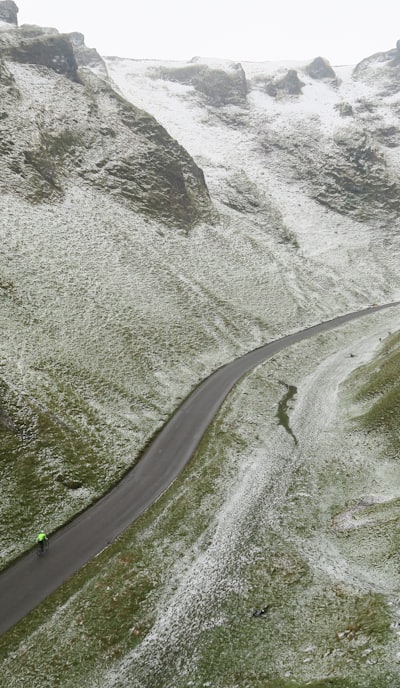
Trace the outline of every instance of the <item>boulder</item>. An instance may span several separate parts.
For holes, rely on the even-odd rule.
[[[336,80],[336,76],[335,72],[332,68],[329,63],[325,58],[321,57],[316,57],[310,64],[306,66],[305,70],[308,75],[312,78],[318,80]]]
[[[13,0],[2,0],[0,3],[0,22],[8,23],[13,25],[18,26],[18,22],[17,15],[19,10],[17,6]]]
[[[198,58],[194,58],[196,63],[191,63],[182,67],[172,68],[163,67],[157,70],[157,76],[166,80],[173,81],[193,86],[195,90],[201,93],[211,105],[218,107],[226,105],[242,105],[246,102],[247,92],[247,86],[246,77],[243,68],[239,63],[231,64],[226,69],[213,67],[206,64],[202,64],[197,62]]]
[[[292,96],[297,96],[302,94],[302,88],[305,84],[298,77],[297,71],[293,69],[289,69],[281,78],[276,78],[265,80],[265,89],[269,96],[275,97],[287,95]]]
[[[350,117],[354,116],[354,113],[353,108],[351,104],[347,102],[341,102],[334,106],[335,108],[339,113],[341,117]]]

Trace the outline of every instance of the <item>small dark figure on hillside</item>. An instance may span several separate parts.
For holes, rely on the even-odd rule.
[[[255,617],[259,617],[264,615],[267,611],[269,607],[270,606],[267,606],[260,609],[258,609],[253,612],[253,616]]]
[[[42,530],[38,535],[37,537],[37,541],[41,552],[44,552],[45,544],[46,543],[48,539],[46,535]]]

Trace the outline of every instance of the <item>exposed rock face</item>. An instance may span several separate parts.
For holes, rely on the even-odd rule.
[[[354,113],[353,108],[351,104],[347,102],[339,102],[335,108],[339,113],[342,117],[350,117],[354,115]]]
[[[311,78],[321,80],[336,80],[336,76],[335,72],[332,68],[329,63],[326,59],[321,57],[316,57],[310,64],[306,66],[305,71]]]
[[[281,91],[289,95],[300,95],[302,91],[304,84],[299,78],[296,70],[290,69],[285,76],[278,80],[275,84],[275,86],[278,92]]]
[[[6,130],[8,129],[5,125],[5,121],[11,117],[16,103],[20,98],[20,92],[16,84],[14,76],[6,64],[0,58],[0,155],[11,151],[15,146],[16,142],[13,135]]]
[[[65,76],[73,81],[79,81],[77,71],[77,65],[74,54],[72,45],[68,37],[61,35],[46,35],[28,39],[23,39],[16,45],[10,48],[7,55],[14,61],[27,64],[41,65],[55,71],[57,73]]]
[[[13,0],[4,0],[0,2],[0,22],[3,22],[18,26],[18,21],[17,17],[18,11],[18,7]]]
[[[353,78],[371,83],[378,82],[382,87],[381,95],[390,95],[400,91],[400,49],[399,47],[400,41],[398,41],[395,48],[388,51],[377,53],[361,61],[354,69]]]
[[[182,227],[189,227],[210,211],[210,200],[203,173],[183,147],[178,144],[157,121],[148,114],[136,108],[101,83],[96,90],[98,94],[97,129],[101,124],[102,140],[96,143],[96,162],[82,165],[79,174],[96,186],[118,194],[131,204],[147,214],[160,218],[167,224],[175,223]],[[103,117],[102,112],[108,112],[112,109],[114,126],[113,131],[106,127],[110,116]]]
[[[381,102],[380,90],[390,78],[390,88],[394,87],[400,71],[394,64],[400,54],[397,49],[368,58],[359,69],[372,88],[364,91],[354,87],[347,67],[332,69],[324,58],[317,58],[310,63],[286,70],[278,66],[275,72],[270,64],[245,65],[247,94],[243,106],[210,110],[210,99],[199,106],[207,108],[207,118],[218,117],[218,122],[235,131],[255,132],[249,148],[256,143],[265,152],[265,165],[276,164],[286,178],[307,189],[307,194],[319,203],[354,220],[388,226],[397,221],[400,210],[400,175],[398,171],[398,149],[400,145],[399,101]],[[231,173],[225,183],[218,183],[218,196],[230,209],[249,214],[263,212],[270,205],[252,182],[251,175],[242,172]],[[127,75],[146,77],[150,82],[155,75],[193,85],[204,71],[204,65],[193,63],[178,67],[166,66],[155,71],[150,60],[147,68],[124,65],[121,72],[124,76],[119,84],[123,90]],[[178,91],[171,86],[164,87],[172,103],[174,98],[185,105],[192,91]],[[204,166],[210,179],[223,177],[207,160],[209,153],[205,153]],[[163,97],[155,105],[154,111],[168,120]],[[105,58],[110,74],[119,79],[111,61]],[[265,93],[277,100],[272,107]],[[226,61],[227,75],[231,75],[231,66]],[[144,107],[153,107],[150,96]],[[347,86],[342,91],[342,78]],[[196,129],[203,124],[196,120]],[[149,92],[153,92],[153,87],[149,82]],[[135,98],[133,90],[129,97]]]
[[[222,69],[212,68],[205,64],[197,63],[191,63],[184,67],[175,68],[161,67],[157,70],[157,76],[167,80],[192,85],[194,89],[203,95],[211,105],[218,107],[231,104],[236,105],[242,105],[246,102],[247,86],[245,74],[240,64],[232,64],[229,72]]]
[[[67,34],[72,44],[75,58],[79,67],[87,67],[94,70],[105,77],[107,76],[107,71],[103,60],[97,51],[97,50],[89,48],[85,45],[84,39],[84,35],[78,32],[74,32]]]
[[[51,69],[75,81],[79,80],[77,71],[79,67],[86,67],[95,71],[100,75],[107,79],[107,72],[104,61],[96,50],[88,48],[85,44],[83,34],[76,32],[64,35],[59,33],[56,29],[49,27],[41,27],[34,25],[23,25],[16,30],[10,29],[0,34],[0,51],[9,58],[21,63],[41,65]]]
[[[4,156],[4,171],[0,175],[0,185],[6,178],[17,191],[35,203],[62,198],[69,179],[78,177],[82,182],[110,193],[139,212],[159,218],[163,223],[187,228],[212,214],[212,207],[203,173],[191,157],[154,118],[127,102],[110,86],[104,61],[95,50],[87,48],[81,33],[60,34],[55,30],[27,26],[3,31],[0,35],[0,151]],[[312,197],[325,205],[363,220],[380,211],[382,195],[386,200],[386,212],[400,212],[400,181],[392,175],[386,152],[399,146],[400,133],[396,123],[377,122],[373,125],[375,103],[366,99],[340,100],[338,78],[326,59],[318,57],[306,66],[272,73],[255,71],[254,84],[276,100],[302,97],[303,84],[298,75],[320,92],[334,84],[338,87],[338,100],[332,107],[343,119],[329,139],[317,128],[318,115],[292,125],[289,119],[284,135],[257,129],[262,148],[281,152],[283,162],[297,178],[306,179]],[[189,94],[228,127],[246,129],[250,104],[247,98],[252,82],[248,82],[241,64],[206,64],[196,58],[182,66],[150,66],[149,77],[187,85]],[[385,94],[400,91],[400,45],[399,41],[396,48],[363,60],[354,71],[354,78],[379,83]],[[263,207],[263,201],[246,175],[232,175],[226,194],[230,207],[249,211]],[[22,107],[28,108],[25,81],[35,69],[35,79],[41,78],[41,102],[47,103],[28,130]]]
[[[22,38],[27,39],[31,39],[46,35],[59,35],[59,32],[55,29],[51,27],[41,27],[34,25],[25,24],[18,28],[18,43]]]
[[[264,79],[257,79],[257,83],[263,83],[265,91],[272,97],[297,96],[301,95],[304,84],[299,78],[297,71],[293,69],[289,69],[283,76],[279,77],[280,76],[271,77]]]
[[[379,213],[384,198],[385,211],[400,213],[400,186],[390,178],[384,156],[379,150],[371,136],[355,128],[350,128],[337,133],[334,140],[336,158],[320,177],[324,187],[317,195],[318,200],[333,208],[335,207],[343,212],[352,212],[362,219],[367,219],[371,212]]]
[[[305,129],[303,124],[298,123],[290,128],[286,126],[286,137],[272,138],[270,133],[266,135],[267,140],[266,151],[279,147],[282,168],[287,165],[288,174],[292,174],[294,179],[307,183],[310,195],[321,204],[344,215],[349,215],[361,221],[388,222],[389,218],[397,218],[400,212],[400,179],[393,174],[387,164],[384,153],[379,144],[379,134],[369,130],[358,120],[356,124],[351,123],[336,130],[332,139],[324,140],[316,122]],[[392,130],[391,135],[395,136],[396,132]]]
[[[396,66],[400,65],[400,39],[396,44],[396,49],[397,50],[393,51],[392,63],[392,66]]]
[[[211,204],[203,173],[184,149],[149,115],[139,110],[119,96],[109,84],[105,64],[97,51],[87,48],[81,33],[61,34],[55,29],[27,25],[20,28],[11,26],[0,33],[0,153],[3,159],[0,174],[0,187],[13,189],[35,203],[62,199],[68,180],[78,177],[81,181],[111,193],[139,212],[159,218],[167,224],[188,228],[204,216],[211,217]],[[2,2],[0,6],[4,16],[14,18],[18,10],[13,2]],[[39,100],[47,104],[41,109],[34,97],[31,104],[27,86],[31,77],[33,90],[40,88]],[[24,88],[19,88],[20,77]]]
[[[211,204],[203,173],[190,156],[150,115],[136,108],[118,95],[105,79],[97,77],[90,69],[79,72],[74,50],[88,62],[94,63],[99,74],[97,54],[86,50],[82,35],[67,36],[48,33],[28,38],[18,28],[12,36],[12,42],[0,43],[0,152],[3,166],[0,172],[0,187],[11,189],[35,203],[62,199],[69,180],[75,179],[110,193],[138,212],[158,218],[168,225],[188,228],[204,217],[211,217]],[[40,93],[39,101],[46,104],[42,109],[34,99],[31,104],[28,86],[30,76]]]

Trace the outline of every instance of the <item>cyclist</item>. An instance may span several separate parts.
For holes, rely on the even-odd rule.
[[[46,543],[48,539],[46,535],[42,530],[38,535],[37,537],[37,541],[41,552],[44,552],[45,541]]]

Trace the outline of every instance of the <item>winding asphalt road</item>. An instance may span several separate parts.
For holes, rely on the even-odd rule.
[[[51,547],[47,556],[39,557],[32,550],[0,574],[0,634],[4,633],[14,625],[116,538],[131,524],[168,488],[191,458],[202,437],[228,393],[240,378],[256,366],[292,344],[332,329],[350,321],[400,304],[396,302],[366,309],[341,316],[276,340],[244,355],[219,369],[201,383],[183,403],[146,450],[138,463],[121,481],[117,486],[51,537]]]

